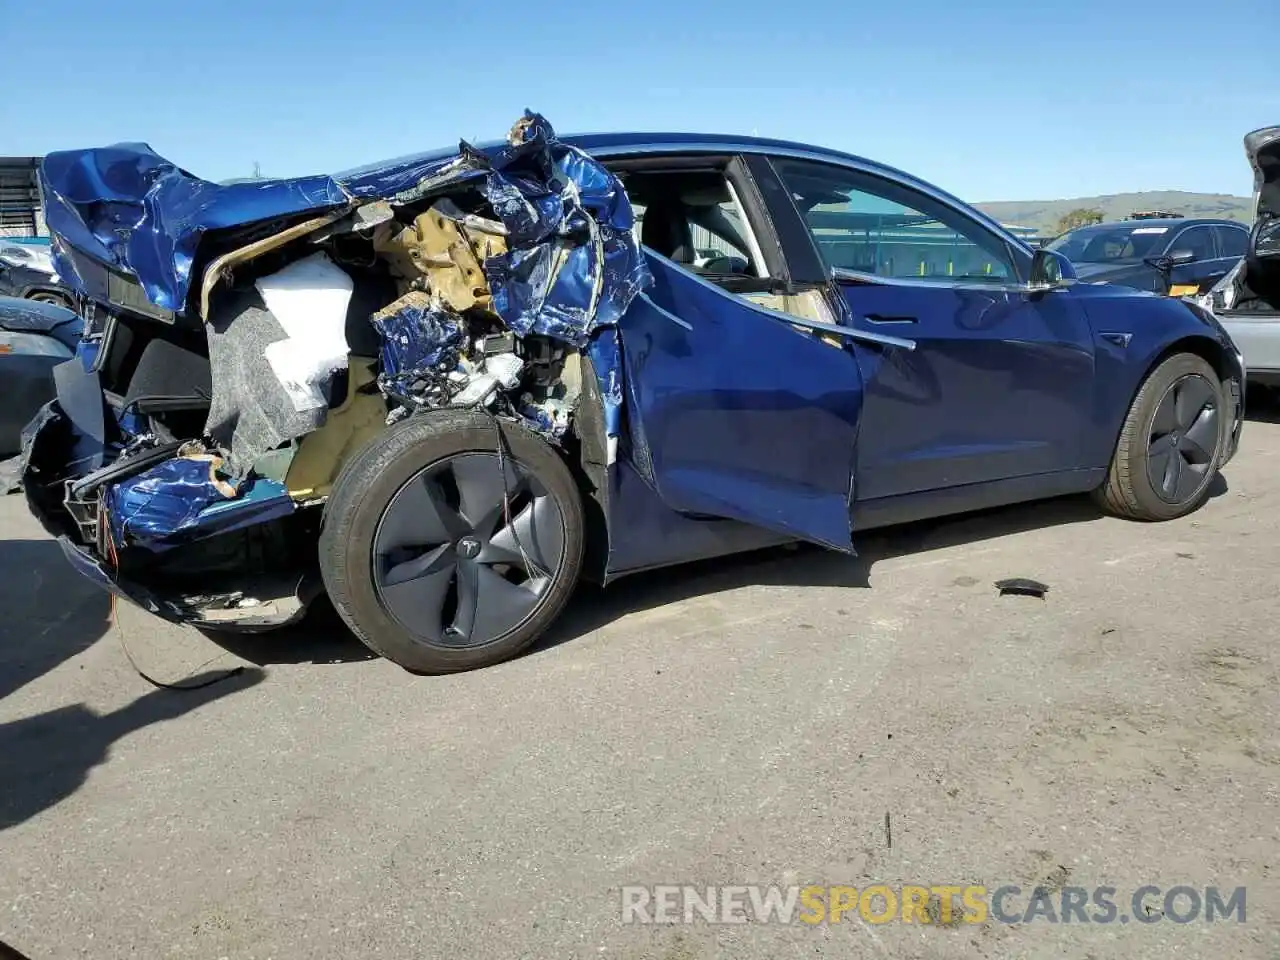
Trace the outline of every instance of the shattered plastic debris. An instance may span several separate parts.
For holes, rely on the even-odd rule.
[[[567,431],[569,424],[569,409],[561,402],[554,399],[548,399],[540,403],[535,403],[529,394],[522,396],[518,412],[534,430],[554,438],[559,438]]]
[[[255,284],[267,308],[289,337],[268,345],[263,354],[298,412],[322,409],[328,406],[327,388],[333,373],[346,369],[349,350],[345,334],[346,315],[353,289],[352,279],[322,251],[289,265],[276,273],[258,279]]]
[[[519,384],[523,361],[513,353],[500,353],[485,357],[483,371],[493,377],[500,386],[507,390],[515,389]]]
[[[1009,578],[994,583],[1001,596],[1008,595],[1029,596],[1043,599],[1049,590],[1049,586],[1038,581],[1027,578]]]
[[[199,442],[191,442],[179,450],[179,455],[107,489],[103,504],[109,516],[114,542],[122,546],[138,543],[147,544],[163,540],[194,526],[201,511],[215,503],[236,498],[241,493],[241,485],[228,482],[219,475],[224,462],[220,456],[208,453]]]
[[[511,131],[510,144],[493,158],[481,189],[506,229],[508,251],[486,259],[484,266],[498,316],[518,335],[543,334],[582,347],[597,327],[616,323],[638,293],[652,281],[633,232],[634,214],[620,180],[581,150],[558,142],[549,123],[542,116],[527,112]]]

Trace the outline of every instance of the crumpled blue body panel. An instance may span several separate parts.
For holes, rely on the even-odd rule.
[[[652,280],[633,234],[634,213],[620,180],[582,150],[558,141],[550,125],[539,115],[529,114],[516,130],[524,139],[497,154],[481,189],[508,231],[509,252],[489,259],[484,266],[498,315],[518,335],[533,333],[551,336],[582,348],[595,328],[615,324],[638,293]]]
[[[217,184],[201,180],[159,156],[145,144],[121,144],[101,149],[55,152],[45,157],[39,173],[48,227],[59,239],[53,253],[56,268],[69,285],[87,294],[74,263],[61,251],[64,243],[105,264],[137,277],[151,303],[183,314],[193,279],[190,272],[197,246],[206,232],[310,213],[317,215],[358,201],[380,199],[402,204],[453,183],[483,178],[482,189],[509,232],[509,252],[485,264],[497,312],[518,334],[541,333],[583,346],[592,328],[614,323],[650,278],[632,233],[635,218],[620,181],[586,153],[559,141],[544,117],[526,112],[509,143],[474,147],[464,142],[455,150],[374,165],[339,175]]]
[[[465,331],[458,315],[436,304],[426,303],[408,303],[392,314],[385,316],[374,315],[372,322],[382,338],[381,360],[385,383],[398,392],[404,393],[422,372],[444,365],[452,369],[466,341]]]
[[[197,245],[205,232],[314,211],[318,214],[351,202],[341,185],[329,176],[217,184],[199,179],[157,155],[147,144],[134,143],[89,150],[52,152],[42,160],[39,176],[47,228],[64,242],[107,265],[136,276],[152,303],[175,312],[183,312],[191,279],[190,270]],[[68,283],[75,286],[79,274],[56,242],[52,247],[55,267]]]
[[[244,482],[236,489],[234,498],[226,496],[212,480],[210,461],[176,457],[108,488],[105,495],[105,505],[114,541],[119,547],[138,546],[157,551],[196,539],[263,522],[292,512],[294,505],[283,485],[271,479],[255,478]]]

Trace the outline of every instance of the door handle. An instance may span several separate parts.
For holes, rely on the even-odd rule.
[[[811,320],[786,313],[778,318],[782,321],[791,325],[856,341],[875,344],[881,346],[891,346],[910,351],[917,349],[915,341],[831,323]]]
[[[914,324],[918,322],[917,318],[913,316],[903,315],[894,315],[866,314],[863,318],[867,321],[874,324]]]

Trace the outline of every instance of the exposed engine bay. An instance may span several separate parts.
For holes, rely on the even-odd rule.
[[[595,371],[607,394],[616,382],[616,341],[611,326],[650,279],[633,232],[633,215],[621,183],[581,151],[559,144],[545,119],[526,113],[496,157],[462,144],[458,158],[436,176],[393,199],[356,202],[325,216],[210,240],[201,283],[179,321],[162,324],[137,285],[119,279],[97,342],[97,362],[63,371],[59,408],[45,408],[43,421],[61,418],[60,429],[41,429],[27,456],[27,495],[75,522],[66,532],[107,564],[114,576],[154,588],[153,613],[204,623],[279,621],[304,610],[320,508],[347,460],[392,423],[438,409],[467,407],[523,424],[554,445],[574,444],[574,421],[584,394],[584,351],[595,348],[605,360]],[[277,573],[274,592],[260,588],[266,573]],[[74,464],[52,476],[45,464]],[[255,583],[252,594],[237,587],[240,580]]]

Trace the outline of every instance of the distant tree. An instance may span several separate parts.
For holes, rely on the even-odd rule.
[[[1105,215],[1101,210],[1086,208],[1077,208],[1060,217],[1057,224],[1057,233],[1061,234],[1078,227],[1101,223],[1105,220]]]

